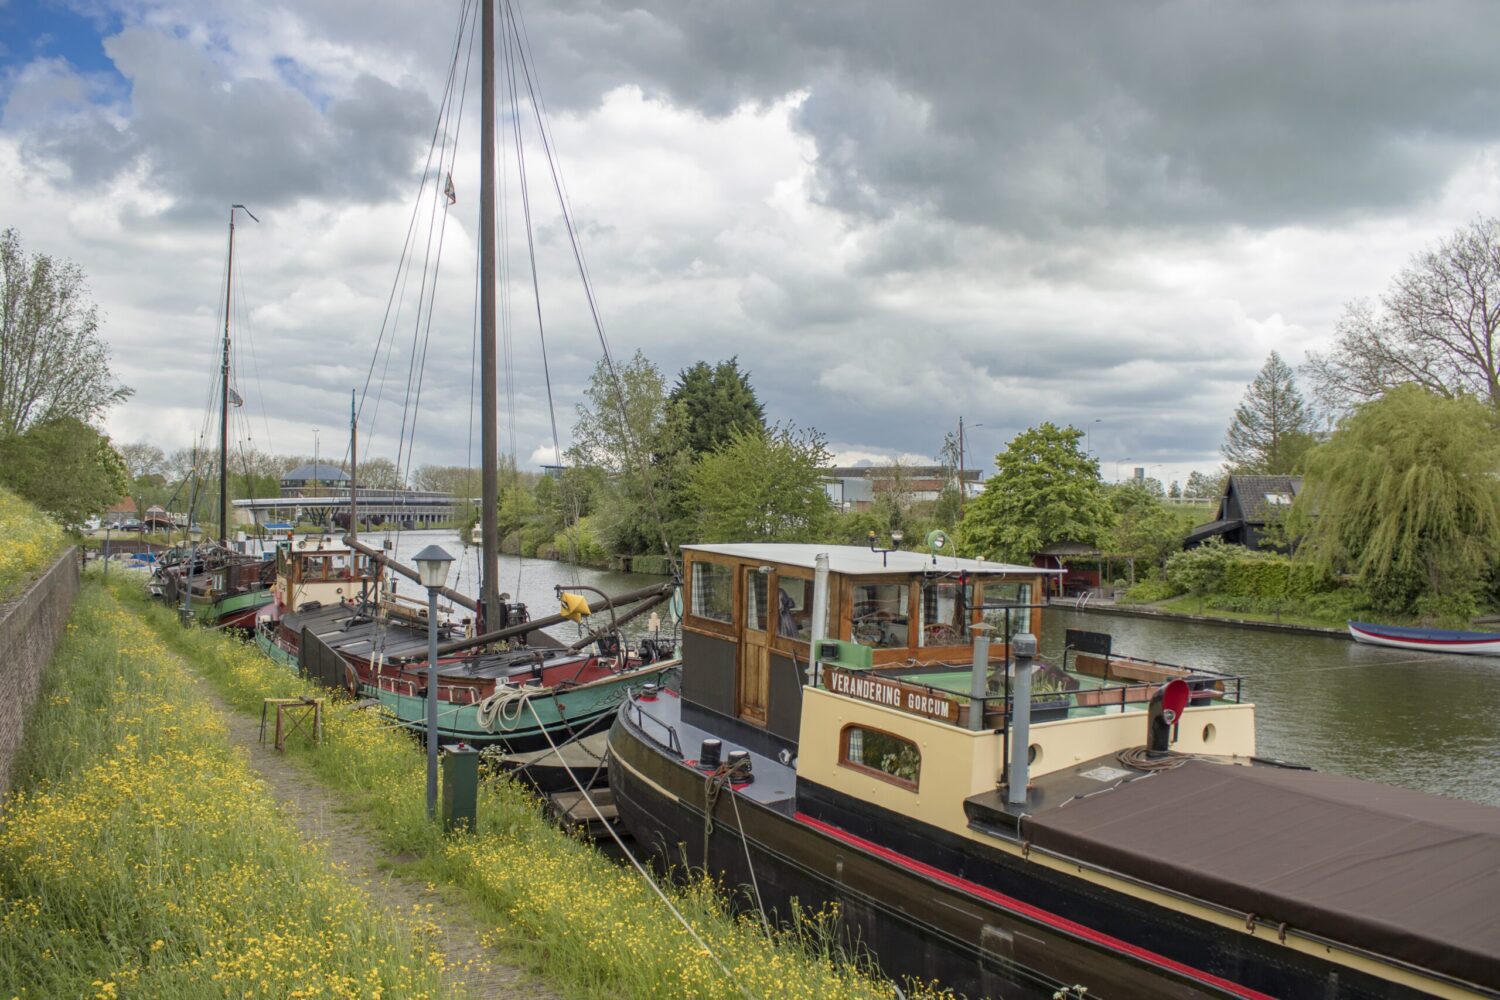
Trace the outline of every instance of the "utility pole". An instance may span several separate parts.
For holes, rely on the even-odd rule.
[[[964,420],[961,414],[958,420],[958,434],[957,438],[958,450],[958,485],[960,497],[960,516],[962,516],[967,491],[964,475],[965,463]]]

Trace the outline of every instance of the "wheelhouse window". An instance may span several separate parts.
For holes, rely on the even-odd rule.
[[[853,640],[863,645],[878,648],[905,647],[909,645],[909,589],[907,584],[887,583],[862,583],[855,585],[853,594],[852,631]]]
[[[973,585],[961,584],[956,581],[925,581],[921,586],[919,645],[924,647],[966,645],[970,642],[970,622],[973,592]]]
[[[814,583],[809,579],[779,577],[777,592],[777,635],[803,642],[810,642],[812,633],[812,618]],[[825,620],[824,636],[832,635],[832,631]],[[833,604],[830,600],[827,617],[832,618]]]
[[[746,627],[763,632],[767,630],[768,575],[756,569],[751,569],[746,572]]]
[[[693,616],[725,623],[733,622],[733,570],[729,567],[707,562],[694,562],[692,566],[691,612]]]
[[[1031,609],[1026,607],[998,608],[990,606],[999,604],[1028,605],[1032,603],[1032,588],[1029,582],[986,581],[984,585],[983,597],[986,607],[983,613],[983,620],[989,627],[989,635],[992,641],[1007,643],[1012,636],[1031,631]]]
[[[847,725],[841,731],[839,764],[867,773],[915,791],[919,782],[922,755],[915,743],[884,731],[857,725]]]

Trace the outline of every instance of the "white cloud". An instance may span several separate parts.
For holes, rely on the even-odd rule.
[[[1099,25],[1070,35],[1082,58],[1055,65],[1016,51],[1012,66],[977,59],[955,26],[889,20],[856,37],[784,10],[777,24],[732,25],[743,11],[615,12],[602,3],[531,10],[527,26],[552,109],[551,126],[604,320],[617,356],[641,348],[670,375],[691,362],[739,356],[773,417],[824,431],[841,461],[929,460],[961,413],[975,427],[974,454],[992,456],[1012,434],[1043,419],[1085,426],[1107,477],[1141,463],[1172,479],[1212,466],[1229,412],[1271,349],[1295,363],[1326,342],[1345,301],[1378,294],[1411,254],[1478,214],[1500,210],[1500,144],[1479,115],[1466,134],[1446,111],[1351,97],[1310,110],[1270,72],[1239,82],[1177,39],[1169,51],[1129,26],[1113,48]],[[104,45],[129,87],[49,60],[23,65],[8,82],[0,131],[0,215],[32,248],[75,259],[89,274],[122,377],[138,394],[109,418],[116,437],[186,445],[201,426],[221,320],[225,217],[230,201],[247,202],[264,221],[240,227],[237,266],[244,323],[236,326],[247,422],[261,445],[307,452],[312,426],[341,435],[350,387],[362,386],[382,323],[449,57],[457,6],[333,0],[289,6],[175,0],[121,5],[121,27]],[[469,451],[477,155],[477,83],[471,83],[417,421],[417,462],[462,462]],[[526,132],[543,310],[561,443],[599,351],[535,134]],[[506,217],[515,367],[503,433],[532,464],[553,453],[519,210],[511,200]],[[401,429],[420,275],[415,269],[375,370],[381,396],[365,406],[365,438],[394,458]],[[1494,67],[1457,43],[1450,66],[1422,92],[1461,96]],[[1288,79],[1321,79],[1317,47],[1303,38],[1281,54]],[[1010,26],[1017,42],[1051,37],[1063,14],[1031,12]],[[1287,19],[1245,15],[1249,40],[1277,36]],[[1126,44],[1177,64],[1133,66],[1117,48]],[[1200,93],[1172,89],[1172,73],[1202,72]],[[880,38],[903,31],[911,42],[886,59]],[[1285,165],[1255,144],[1283,143]]]

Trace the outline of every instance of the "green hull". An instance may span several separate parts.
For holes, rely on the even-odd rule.
[[[613,716],[628,690],[651,681],[660,682],[663,673],[676,667],[679,661],[666,661],[620,676],[561,691],[547,691],[533,698],[508,718],[495,718],[492,729],[480,724],[477,705],[458,706],[440,702],[438,708],[438,730],[440,742],[462,741],[474,745],[502,744],[515,753],[546,748],[550,742],[557,744],[598,727]],[[426,731],[426,699],[363,686],[362,694],[376,698],[408,729]]]
[[[277,644],[262,629],[257,629],[255,633],[255,643],[263,653],[275,662],[297,672],[300,668],[297,659]]]
[[[190,607],[195,620],[211,626],[221,625],[236,619],[249,619],[233,622],[238,627],[253,627],[255,611],[273,602],[274,592],[268,589],[234,594],[220,598],[199,596],[196,592],[190,599]]]

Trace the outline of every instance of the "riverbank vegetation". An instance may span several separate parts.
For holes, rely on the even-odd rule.
[[[399,922],[373,906],[300,836],[228,740],[222,720],[194,689],[192,677],[155,631],[104,585],[88,580],[77,599],[65,636],[48,668],[15,773],[17,789],[0,815],[0,979],[16,997],[440,996],[441,957],[427,946],[432,926],[424,920]]]
[[[891,985],[838,957],[833,947],[837,913],[804,914],[769,939],[757,916],[733,916],[714,886],[699,879],[681,889],[667,888],[668,896],[707,945],[705,953],[637,875],[547,823],[530,793],[504,779],[485,780],[480,791],[477,833],[445,839],[425,816],[424,761],[412,740],[380,714],[335,701],[327,707],[325,741],[315,748],[289,742],[288,754],[328,784],[344,803],[378,827],[392,853],[410,857],[414,875],[462,889],[464,902],[495,920],[494,944],[530,958],[549,980],[585,995],[649,998],[826,997],[889,998]],[[183,630],[172,615],[122,584],[117,593],[158,638],[184,657],[240,711],[259,712],[264,697],[322,693],[244,644],[209,630]],[[907,996],[933,996],[918,983]]]
[[[32,580],[54,562],[67,546],[67,539],[62,529],[50,517],[9,490],[0,487],[0,591],[0,604],[26,587]]]

